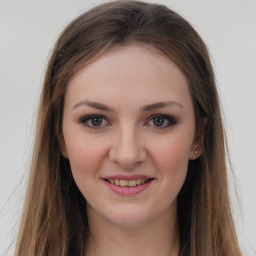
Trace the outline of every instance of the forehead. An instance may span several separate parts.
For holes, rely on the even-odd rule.
[[[155,48],[136,46],[127,46],[114,49],[105,53],[95,60],[80,70],[71,80],[68,85],[66,96],[70,100],[78,100],[78,98],[86,97],[90,100],[113,101],[118,99],[129,103],[133,103],[147,100],[152,101],[160,100],[167,101],[176,98],[176,100],[184,101],[189,100],[190,96],[188,89],[187,80],[185,76],[175,63],[161,54]]]

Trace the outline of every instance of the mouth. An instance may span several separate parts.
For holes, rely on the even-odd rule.
[[[114,176],[104,177],[103,180],[109,189],[118,194],[122,196],[130,196],[138,194],[149,188],[155,179],[151,177],[139,175],[126,176],[120,175],[116,175]]]
[[[155,178],[149,178],[133,179],[129,180],[121,179],[113,179],[109,178],[111,179],[103,179],[107,182],[114,185],[122,187],[136,187],[144,184],[149,182],[153,180]]]

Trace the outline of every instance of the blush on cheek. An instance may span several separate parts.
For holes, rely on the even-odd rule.
[[[154,144],[154,151],[156,156],[157,154],[157,157],[164,158],[162,159],[169,158],[175,156],[175,159],[177,156],[180,157],[180,155],[184,155],[184,146],[181,142],[177,142],[173,140],[172,140],[167,143],[166,141],[161,142],[163,143]]]
[[[89,150],[85,150],[87,151],[82,151],[75,153],[73,153],[70,157],[70,161],[71,167],[73,167],[72,171],[75,171],[84,172],[96,170],[99,163],[99,156],[95,154],[93,154],[93,152]]]
[[[76,139],[72,140],[72,143],[68,145],[68,148],[69,158],[71,166],[72,172],[74,176],[79,173],[80,176],[84,176],[88,174],[89,173],[97,172],[99,166],[106,154],[106,150],[102,145],[102,143],[97,143],[97,140],[94,140],[94,143],[90,143],[90,140],[87,140],[82,138],[78,136],[78,139]]]
[[[168,172],[170,175],[182,172],[185,174],[187,172],[187,168],[189,159],[189,150],[186,148],[180,143],[176,143],[174,144],[164,145],[161,147],[156,147],[154,150],[154,158],[158,160],[156,162],[160,165],[159,168],[160,170]]]

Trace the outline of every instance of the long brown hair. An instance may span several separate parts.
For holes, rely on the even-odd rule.
[[[39,255],[46,256],[83,255],[88,234],[88,225],[86,215],[86,202],[77,187],[71,174],[69,162],[61,155],[60,146],[62,142],[62,118],[65,90],[71,78],[85,65],[92,61],[103,53],[115,47],[134,44],[143,46],[151,46],[176,63],[186,76],[194,106],[197,131],[203,135],[203,153],[201,157],[189,163],[187,178],[178,196],[178,221],[180,244],[180,255],[203,256],[237,256],[241,254],[238,244],[230,208],[225,160],[225,137],[222,125],[221,115],[214,75],[206,45],[190,24],[176,13],[164,6],[136,1],[115,1],[100,5],[79,17],[69,24],[59,38],[52,53],[46,73],[39,106],[35,141],[30,176],[15,256]]]

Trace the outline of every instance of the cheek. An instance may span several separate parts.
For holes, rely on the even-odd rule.
[[[106,147],[102,141],[95,140],[95,139],[91,140],[90,137],[79,136],[77,133],[77,136],[72,139],[66,139],[66,145],[69,158],[72,172],[74,176],[84,177],[96,172],[103,160],[106,153]]]
[[[188,164],[190,153],[191,143],[191,139],[186,138],[183,133],[183,136],[181,135],[174,136],[165,140],[159,141],[155,145],[153,149],[152,147],[151,153],[153,157],[155,163],[161,175],[168,179],[172,179],[168,182],[178,181],[182,182],[186,176]]]
[[[189,160],[191,146],[192,142],[191,141],[193,140],[187,140],[182,136],[175,136],[172,138],[166,138],[166,140],[160,141],[157,143],[155,143],[155,147],[154,151],[158,156],[158,158],[164,160],[162,161],[166,161],[175,162],[181,160]]]
[[[155,169],[157,170],[157,179],[159,185],[157,189],[158,193],[153,194],[154,201],[161,202],[158,207],[158,208],[163,210],[172,206],[175,204],[177,197],[185,181],[187,175],[189,156],[189,152],[190,144],[188,140],[183,140],[184,136],[178,137],[173,138],[159,141],[156,143],[154,148],[152,147],[151,155],[155,165]]]

